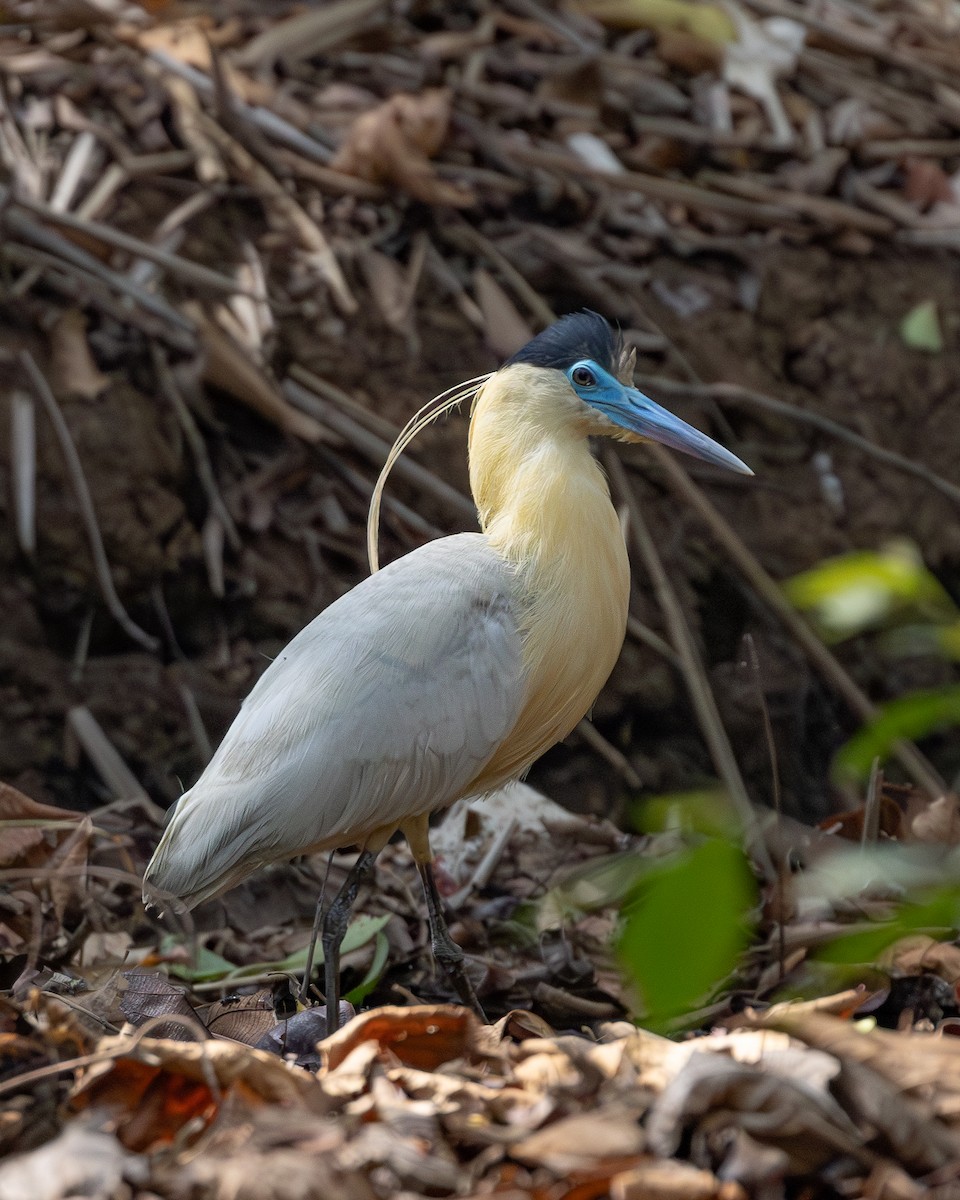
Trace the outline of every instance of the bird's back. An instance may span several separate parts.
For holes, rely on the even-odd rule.
[[[480,534],[462,534],[432,542],[381,570],[327,608],[287,645],[254,687],[200,780],[182,797],[146,874],[146,889],[159,888],[193,904],[227,889],[258,866],[315,849],[358,843],[382,828],[395,829],[412,816],[444,806],[467,791],[513,726],[524,703],[524,671],[513,570]]]

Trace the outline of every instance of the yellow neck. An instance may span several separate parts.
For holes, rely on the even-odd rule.
[[[527,681],[526,702],[518,726],[490,768],[517,774],[544,750],[567,735],[592,704],[618,657],[624,636],[629,592],[629,568],[621,531],[603,473],[590,452],[582,406],[558,373],[516,364],[491,378],[476,398],[470,432],[470,479],[483,530],[492,546],[515,568],[517,615],[522,634]]]

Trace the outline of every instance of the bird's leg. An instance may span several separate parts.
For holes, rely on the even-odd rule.
[[[463,1003],[472,1009],[486,1023],[486,1016],[464,966],[464,953],[450,935],[442,910],[442,900],[438,891],[430,860],[417,862],[426,901],[428,921],[433,955],[450,980]]]
[[[377,851],[363,849],[323,918],[321,939],[324,953],[325,990],[327,1037],[336,1032],[339,1025],[339,972],[341,944],[347,928],[351,911],[360,887],[371,874]]]
[[[322,884],[317,901],[313,925],[309,942],[300,992],[298,998],[300,1004],[305,1006],[308,997],[315,953],[324,912],[324,903],[329,875],[334,852],[332,850],[328,856]]]

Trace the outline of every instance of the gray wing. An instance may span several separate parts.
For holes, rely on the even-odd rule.
[[[430,543],[383,569],[330,606],[293,639],[258,681],[199,782],[182,797],[147,873],[147,881],[192,902],[226,889],[259,865],[323,845],[347,844],[378,828],[445,805],[466,790],[515,723],[522,704],[524,687],[520,641],[513,609],[510,568],[479,534],[463,534]]]

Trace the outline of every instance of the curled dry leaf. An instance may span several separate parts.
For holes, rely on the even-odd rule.
[[[191,1078],[176,1070],[170,1070],[130,1058],[121,1058],[111,1064],[110,1069],[73,1098],[74,1108],[103,1108],[115,1113],[117,1138],[124,1147],[135,1152],[148,1152],[170,1144],[183,1135],[185,1125],[193,1125],[197,1134],[212,1122],[219,1110],[219,1099],[207,1081]]]
[[[642,1108],[608,1106],[599,1111],[578,1113],[555,1122],[534,1133],[511,1147],[511,1156],[534,1165],[542,1164],[559,1175],[586,1168],[603,1159],[640,1155],[644,1148],[644,1135],[639,1123]]]
[[[518,351],[533,335],[533,331],[521,315],[509,296],[491,274],[482,267],[477,267],[473,275],[474,294],[478,305],[483,315],[487,343],[500,358],[508,358]]]
[[[63,313],[50,329],[51,381],[54,390],[62,394],[76,395],[89,400],[95,399],[110,384],[110,377],[101,372],[94,361],[87,338],[87,320],[79,308],[70,308]]]
[[[927,935],[917,934],[899,939],[880,956],[879,964],[895,975],[904,976],[934,974],[955,987],[960,981],[960,947],[948,942],[939,942]]]
[[[610,1192],[611,1200],[745,1200],[747,1193],[735,1180],[720,1181],[713,1173],[676,1160],[652,1160],[640,1164],[615,1176],[611,1181]]]
[[[444,1063],[470,1055],[478,1046],[478,1021],[470,1011],[454,1005],[404,1007],[387,1006],[362,1014],[321,1044],[326,1068],[333,1071],[355,1048],[366,1042],[374,1042],[405,1064],[429,1072]]]
[[[38,803],[8,784],[0,783],[0,866],[39,866],[49,858],[49,847],[63,838],[64,830],[55,826],[65,821],[78,822],[82,816],[78,812]]]
[[[292,1069],[271,1054],[237,1043],[215,1040],[185,1043],[167,1039],[143,1038],[137,1041],[122,1036],[102,1039],[98,1048],[105,1058],[81,1074],[71,1098],[72,1109],[108,1108],[118,1113],[118,1137],[127,1148],[144,1150],[170,1143],[188,1122],[195,1122],[198,1131],[213,1121],[226,1097],[249,1107],[270,1104],[295,1106],[322,1114],[330,1105],[316,1080],[305,1072]]]
[[[933,801],[914,817],[911,827],[911,832],[914,840],[922,842],[955,845],[960,841],[960,814],[957,797],[951,794],[947,794]]]
[[[211,384],[223,390],[279,427],[311,444],[325,440],[328,436],[322,426],[314,419],[294,408],[281,396],[273,383],[242,346],[209,317],[196,301],[188,301],[183,306],[184,311],[196,324],[204,351],[203,378]]]
[[[155,971],[133,970],[121,973],[124,990],[119,1002],[120,1011],[131,1025],[139,1027],[149,1020],[166,1015],[192,1020],[196,1019],[195,1011],[186,998],[186,988],[175,984],[165,975]],[[180,1022],[170,1022],[169,1025],[154,1026],[152,1031],[156,1037],[180,1040],[190,1040],[192,1036],[188,1028]]]
[[[129,1152],[110,1134],[76,1120],[67,1126],[58,1137],[30,1153],[17,1155],[0,1165],[0,1200],[20,1200],[23,1196],[36,1200],[64,1200],[68,1197],[131,1195],[131,1185],[145,1184],[149,1173],[146,1163]]]
[[[451,92],[447,89],[428,89],[417,95],[398,94],[355,120],[331,164],[334,169],[377,183],[393,183],[425,203],[462,207],[474,204],[474,196],[466,187],[439,179],[429,161],[440,149],[447,135],[451,108]]]

